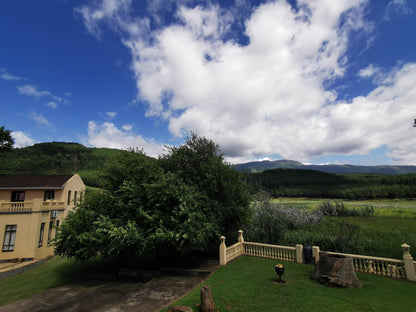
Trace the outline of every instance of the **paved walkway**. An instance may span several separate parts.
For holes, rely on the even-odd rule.
[[[26,261],[6,262],[0,262],[0,278],[11,276],[22,273],[28,270],[37,266],[41,265],[44,261],[34,260],[30,261]]]
[[[187,293],[206,279],[208,276],[180,276],[178,275],[172,276],[167,275],[155,278],[145,283],[125,282],[110,282],[87,286],[83,285],[68,285],[52,289],[31,297],[0,307],[0,312],[47,312],[51,311],[73,312],[77,311],[108,312],[157,312],[169,305]],[[218,267],[216,266],[208,266],[200,269],[212,272]]]

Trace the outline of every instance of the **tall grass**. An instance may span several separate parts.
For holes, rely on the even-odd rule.
[[[411,217],[385,216],[376,216],[376,209],[374,205],[364,204],[354,207],[349,207],[340,201],[331,202],[327,200],[320,203],[316,210],[297,206],[281,205],[275,201],[269,201],[265,195],[259,197],[253,207],[253,217],[251,225],[244,234],[247,240],[264,243],[287,245],[306,244],[319,246],[321,250],[401,259],[403,252],[400,244],[406,243],[410,245],[414,255],[416,258],[416,236],[415,219]],[[398,214],[400,209],[396,209]]]
[[[339,201],[332,202],[327,200],[321,203],[318,208],[321,213],[325,216],[343,216],[347,217],[364,216],[371,217],[369,216],[374,216],[375,212],[375,207],[367,203],[364,207],[354,208],[346,208],[343,202]]]

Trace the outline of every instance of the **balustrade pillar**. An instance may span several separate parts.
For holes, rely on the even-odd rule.
[[[415,266],[413,262],[413,259],[410,253],[410,246],[405,243],[400,246],[402,247],[404,252],[403,255],[404,265],[406,273],[406,276],[407,280],[412,281],[416,281],[416,277]]]
[[[299,263],[303,263],[303,246],[304,245],[298,244],[296,246],[296,262]]]
[[[319,246],[313,246],[312,249],[312,258],[315,264],[319,261],[319,256],[320,250]]]
[[[227,261],[226,248],[225,241],[225,237],[223,236],[220,237],[221,243],[219,248],[220,260],[220,265],[226,265]]]
[[[243,231],[240,229],[238,232],[239,237],[238,235],[238,241],[239,243],[243,243],[244,242]]]

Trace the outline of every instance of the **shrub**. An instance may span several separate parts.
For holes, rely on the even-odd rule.
[[[283,238],[286,232],[310,225],[316,225],[322,218],[322,213],[318,210],[309,213],[305,208],[295,207],[283,207],[278,204],[272,203],[268,195],[264,193],[258,195],[252,206],[253,214],[251,225],[247,237],[251,240],[266,243],[278,243],[283,241]]]
[[[367,216],[372,216],[375,214],[375,210],[374,206],[367,204],[363,209],[363,207],[356,209],[357,208],[347,209],[342,201],[335,201],[335,203],[329,201],[325,201],[320,204],[318,210],[325,216],[337,216],[344,217]]]

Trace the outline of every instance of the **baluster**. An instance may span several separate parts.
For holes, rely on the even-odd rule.
[[[371,274],[372,274],[373,269],[372,266],[373,261],[371,260],[367,260],[367,272]]]
[[[388,266],[389,275],[390,277],[395,279],[396,278],[395,273],[395,269],[393,265],[389,263]]]
[[[402,279],[404,279],[404,274],[403,270],[404,271],[402,267],[400,265],[397,269],[399,278]]]
[[[373,270],[374,268],[373,274],[380,275],[381,275],[381,269],[380,271],[379,261],[375,260],[373,262]]]
[[[356,261],[357,261],[356,264],[357,262],[356,267],[357,271],[362,272],[361,259],[357,258]]]
[[[387,262],[383,262],[385,261],[381,262],[382,268],[382,272],[380,273],[384,276],[388,276],[387,266]]]
[[[391,266],[393,271],[393,275],[395,279],[398,279],[397,272],[398,274],[397,270],[397,266],[393,264],[392,266]]]

